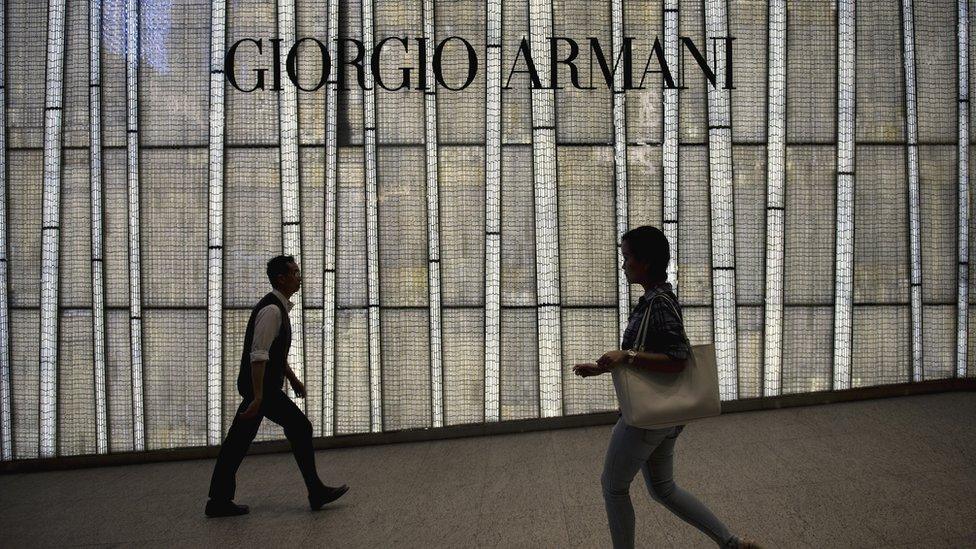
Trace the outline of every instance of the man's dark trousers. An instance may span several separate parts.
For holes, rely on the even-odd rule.
[[[312,425],[300,409],[280,390],[265,388],[262,405],[257,416],[250,419],[242,419],[240,415],[250,404],[251,399],[246,396],[239,407],[227,436],[222,445],[212,477],[209,495],[211,499],[219,501],[228,501],[234,498],[236,487],[236,473],[250,445],[257,433],[262,419],[266,417],[283,428],[310,493],[321,488],[322,484],[316,471],[312,441]]]

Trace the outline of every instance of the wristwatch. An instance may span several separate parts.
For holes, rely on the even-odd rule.
[[[626,363],[630,365],[633,365],[636,359],[637,355],[637,351],[630,349],[631,350],[626,350],[626,352],[627,358]]]

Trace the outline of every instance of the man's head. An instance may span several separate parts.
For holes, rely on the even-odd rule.
[[[287,296],[294,294],[300,287],[302,278],[300,269],[292,256],[278,255],[267,262],[267,275],[272,286]]]
[[[666,237],[660,229],[650,226],[640,226],[625,233],[621,240],[621,249],[624,260],[623,269],[629,283],[648,283],[667,280],[667,268],[670,261],[670,247]]]

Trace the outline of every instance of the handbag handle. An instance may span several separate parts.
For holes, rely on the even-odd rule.
[[[671,301],[670,298],[664,297],[664,294],[658,294],[648,304],[640,325],[637,336],[637,346],[636,351],[643,352],[644,350],[647,328],[648,330],[649,317],[653,300],[660,298],[664,299],[672,309],[675,314],[682,323],[683,325],[683,317],[680,312]]]

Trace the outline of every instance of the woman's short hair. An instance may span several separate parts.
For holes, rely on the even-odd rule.
[[[622,236],[622,241],[628,242],[632,255],[639,261],[649,265],[652,276],[656,279],[667,279],[667,268],[670,261],[670,247],[667,238],[661,230],[655,227],[645,225],[630,230]]]
[[[266,272],[270,282],[273,287],[276,283],[276,277],[280,275],[287,275],[290,271],[289,265],[295,261],[293,256],[288,256],[280,255],[268,260]]]

